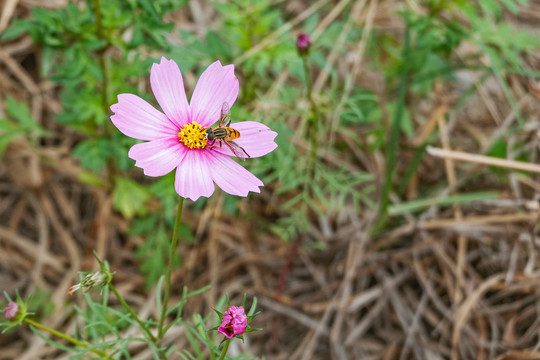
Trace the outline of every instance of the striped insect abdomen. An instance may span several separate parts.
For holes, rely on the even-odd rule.
[[[228,139],[231,140],[238,139],[240,137],[240,133],[236,129],[229,127],[225,128],[226,129],[227,129],[228,134]]]
[[[222,127],[215,127],[212,132],[213,134],[213,138],[216,140],[222,140],[226,138],[228,134],[226,128]]]

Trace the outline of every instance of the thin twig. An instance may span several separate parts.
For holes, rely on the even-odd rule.
[[[426,148],[429,155],[439,157],[482,164],[493,166],[525,171],[540,173],[540,165],[529,163],[503,159],[482,155],[472,154],[464,152],[451,150],[446,150],[429,146]]]

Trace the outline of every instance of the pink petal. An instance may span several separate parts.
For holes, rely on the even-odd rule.
[[[232,326],[234,335],[239,335],[244,334],[246,327],[243,323],[233,323]]]
[[[261,123],[253,121],[242,121],[244,122],[232,123],[230,127],[237,129],[240,133],[240,137],[233,141],[243,148],[251,158],[260,157],[266,155],[278,147],[274,140],[277,135],[277,133],[273,131],[265,125]],[[223,144],[221,149],[217,148],[213,148],[213,150],[230,156],[235,156],[225,144]]]
[[[15,318],[18,315],[19,311],[19,305],[15,302],[12,301],[7,304],[3,310],[3,315],[6,320],[11,320]]]
[[[224,191],[230,194],[243,197],[247,196],[250,191],[258,193],[260,192],[259,186],[265,186],[259,179],[243,167],[229,157],[209,149],[204,152],[204,153],[208,166],[212,169],[211,176],[215,183]]]
[[[136,95],[130,94],[118,94],[118,103],[112,105],[111,109],[115,114],[111,116],[111,121],[121,132],[130,137],[142,140],[152,140],[160,138],[168,137],[172,135],[177,136],[178,131],[177,127],[170,122],[165,115],[157,110],[147,102]]]
[[[195,150],[187,150],[185,156],[179,165],[176,172],[175,185],[176,192],[181,196],[196,201],[200,196],[209,197],[214,191],[214,186],[209,168],[209,164],[201,150]]]
[[[136,161],[135,166],[143,169],[145,175],[155,177],[164,175],[168,173],[178,166],[188,149],[183,144],[179,143],[177,136],[176,138],[170,138],[160,139],[133,145],[128,154],[128,156]]]
[[[183,80],[181,72],[177,64],[172,60],[168,60],[162,56],[160,64],[156,63],[152,65],[150,77],[150,81],[153,93],[162,109],[165,113],[171,122],[180,127],[189,122],[190,110],[185,92]]]
[[[206,127],[211,125],[219,120],[223,103],[227,102],[229,107],[232,107],[237,97],[239,88],[239,83],[234,74],[234,65],[222,66],[220,62],[216,61],[205,70],[200,77],[197,83],[190,102],[191,110],[191,120],[200,124],[201,126]]]
[[[233,333],[229,333],[228,329],[225,327],[226,323],[225,325],[221,325],[218,329],[218,332],[222,334],[228,338],[228,339],[232,339],[233,335],[234,335]]]

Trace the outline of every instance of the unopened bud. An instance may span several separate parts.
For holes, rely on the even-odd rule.
[[[305,54],[309,51],[311,44],[309,35],[305,33],[300,33],[297,38],[296,45],[298,50],[301,55]]]
[[[6,320],[11,320],[15,318],[18,315],[19,311],[19,307],[17,303],[12,301],[7,304],[3,310],[3,315]]]
[[[245,314],[243,306],[235,307],[237,306],[230,306],[223,316],[222,322],[217,331],[225,335],[228,339],[232,339],[235,336],[244,334],[245,331],[248,324],[248,318]]]

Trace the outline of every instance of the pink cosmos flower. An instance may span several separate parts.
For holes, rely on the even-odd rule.
[[[244,312],[244,308],[242,306],[238,307],[234,306],[230,306],[228,310],[224,313],[222,322],[217,331],[225,335],[228,339],[232,339],[233,336],[240,335],[244,334],[247,326],[247,317]]]
[[[207,139],[206,130],[220,119],[223,105],[232,106],[238,95],[239,83],[234,74],[234,65],[222,66],[218,60],[211,65],[201,74],[188,105],[181,72],[175,61],[162,58],[160,64],[154,63],[151,69],[150,83],[156,99],[164,113],[160,112],[147,102],[134,94],[118,94],[118,103],[112,105],[111,110],[115,113],[111,117],[112,122],[122,133],[133,138],[147,141],[133,146],[127,155],[136,161],[135,166],[142,168],[145,175],[156,177],[164,175],[176,168],[175,189],[180,196],[194,201],[202,196],[209,197],[214,191],[214,182],[223,190],[231,195],[246,196],[250,191],[260,193],[259,187],[265,185],[259,179],[231,158],[234,154],[224,143],[221,149]],[[277,134],[265,125],[254,121],[231,123],[230,127],[240,132],[240,137],[234,141],[252,158],[266,155],[275,149],[278,145],[273,141]]]

